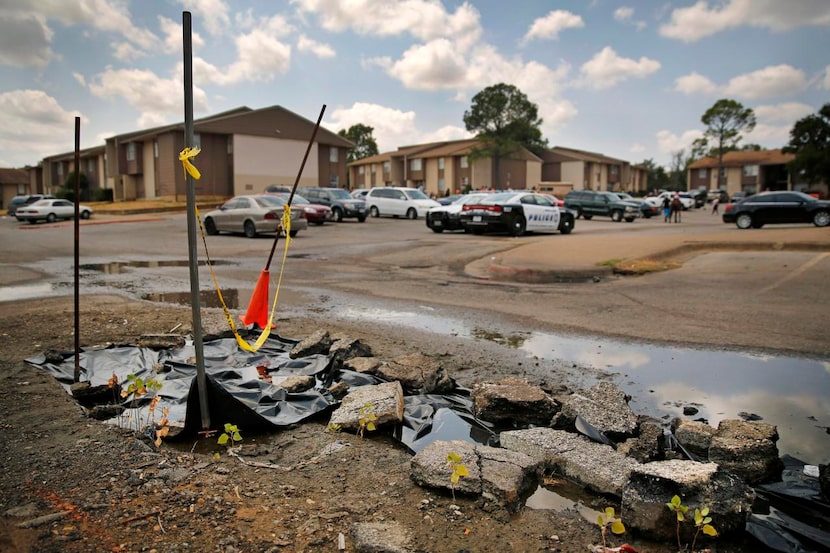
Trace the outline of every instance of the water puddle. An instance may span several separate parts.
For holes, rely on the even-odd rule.
[[[0,287],[0,302],[4,302],[37,298],[47,297],[52,295],[55,289],[53,285],[49,283],[38,283],[26,285]]]
[[[99,272],[106,274],[120,274],[129,268],[155,268],[178,267],[189,267],[189,260],[158,260],[156,261],[124,261],[90,264],[80,264],[78,269]],[[229,261],[216,260],[212,260],[211,265],[216,266],[236,265]],[[199,260],[197,265],[202,266],[210,265],[206,260]]]
[[[461,321],[436,315],[433,309],[399,311],[380,308],[346,308],[336,316],[354,320],[380,321],[430,332],[449,334],[466,338],[490,341],[523,353],[529,358],[561,360],[618,374],[620,387],[632,397],[631,405],[635,412],[668,421],[677,416],[706,420],[714,428],[721,420],[756,415],[764,422],[777,425],[780,438],[778,444],[780,454],[790,454],[810,464],[830,463],[830,359],[812,359],[738,352],[655,346],[631,342],[620,342],[600,337],[578,337],[536,332],[497,332],[470,326]],[[698,411],[684,416],[684,408]]]
[[[585,488],[566,479],[554,478],[545,478],[545,480],[528,499],[525,504],[527,508],[539,510],[552,510],[558,512],[575,511],[592,524],[596,523],[598,515],[602,514],[600,510],[596,510],[588,505],[600,500],[599,496],[591,494]]]
[[[163,293],[149,293],[141,295],[141,299],[154,302],[167,303],[171,303],[181,305],[192,305],[192,296],[190,292],[165,292]],[[200,290],[200,306],[207,308],[221,308],[222,304],[216,290]],[[221,291],[226,306],[230,309],[237,309],[239,305],[238,289],[225,289]]]

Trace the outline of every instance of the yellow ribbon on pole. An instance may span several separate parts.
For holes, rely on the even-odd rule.
[[[190,160],[198,155],[202,151],[198,148],[185,147],[179,154],[179,160],[182,162],[185,173],[191,175],[194,179],[199,180],[201,175],[198,169],[194,166]]]

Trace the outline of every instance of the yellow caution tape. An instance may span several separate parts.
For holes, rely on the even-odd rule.
[[[201,175],[199,171],[192,163],[189,159],[196,157],[202,151],[198,148],[185,147],[179,154],[179,160],[182,162],[185,173],[191,175],[194,179],[199,180]]]

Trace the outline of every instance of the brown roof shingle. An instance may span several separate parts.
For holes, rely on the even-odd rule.
[[[0,184],[29,184],[29,179],[28,173],[25,169],[0,168]]]
[[[770,150],[750,151],[734,151],[725,153],[723,157],[723,163],[725,167],[741,167],[745,165],[776,165],[785,164],[791,161],[795,158],[794,154],[783,153],[781,149],[774,149]],[[715,157],[705,157],[696,161],[689,165],[689,169],[706,168],[716,168],[719,160]]]

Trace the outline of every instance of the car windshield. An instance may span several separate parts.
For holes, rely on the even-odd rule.
[[[461,205],[463,205],[478,202],[487,196],[483,194],[469,194],[461,196],[451,203]]]
[[[336,199],[352,199],[351,195],[346,190],[342,189],[331,189],[330,192],[332,196]]]
[[[309,204],[312,203],[305,198],[296,194],[293,196],[292,203],[296,205]],[[276,195],[283,200],[283,203],[286,203],[290,197],[290,193],[281,193]]]
[[[282,207],[287,201],[278,196],[274,195],[270,195],[268,196],[260,196],[256,197],[257,203],[264,207]]]
[[[501,202],[506,202],[510,200],[516,193],[494,193],[496,194],[491,194],[486,197],[482,198],[480,202],[482,204],[493,204]]]
[[[404,191],[404,192],[409,199],[414,200],[425,200],[429,199],[424,193],[417,189],[412,189]]]
[[[634,200],[636,199],[632,196],[626,193],[617,193],[618,197],[621,199],[631,201],[629,200]]]

